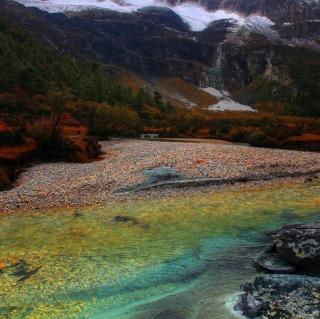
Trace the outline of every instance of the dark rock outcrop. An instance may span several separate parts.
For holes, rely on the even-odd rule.
[[[245,293],[239,297],[238,302],[234,309],[241,311],[243,315],[249,318],[256,318],[260,317],[276,319],[294,318],[315,319],[320,317],[320,279],[315,277],[292,275],[264,275],[256,278],[253,283],[246,284],[244,287]]]
[[[320,221],[308,224],[294,225],[284,226],[282,229],[269,233],[273,239],[273,248],[263,254],[256,260],[257,264],[265,270],[272,273],[288,273],[281,275],[272,274],[257,277],[252,283],[248,283],[242,286],[245,293],[239,296],[235,309],[240,311],[243,315],[249,318],[256,318],[260,317],[277,319],[292,318],[306,318],[315,319],[320,318],[320,278],[314,275],[320,273]],[[288,274],[298,270],[306,275],[296,274]]]
[[[256,296],[255,296],[249,291],[239,297],[238,302],[235,307],[235,309],[241,311],[243,315],[244,315],[249,318],[254,318],[262,316],[266,309],[268,305],[268,301],[266,301]],[[254,289],[250,289],[248,290],[252,290]]]
[[[274,241],[274,247],[277,253],[284,259],[299,267],[301,269],[309,273],[320,273],[320,222],[310,224],[296,225],[285,226],[281,230],[271,233]]]

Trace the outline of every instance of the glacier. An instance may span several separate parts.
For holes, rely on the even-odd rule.
[[[240,14],[233,12],[224,10],[210,11],[199,5],[191,3],[183,3],[175,6],[171,6],[166,2],[159,0],[17,0],[15,1],[28,7],[36,7],[40,9],[51,13],[71,11],[78,11],[95,8],[106,9],[119,12],[130,13],[146,7],[154,6],[161,7],[168,7],[181,17],[190,27],[192,31],[200,32],[201,31],[208,27],[211,22],[224,19],[232,20],[240,26],[250,24],[252,28],[253,21],[256,26],[266,27],[266,25],[270,26],[274,23],[267,18],[257,15],[251,15],[248,17],[241,16]]]

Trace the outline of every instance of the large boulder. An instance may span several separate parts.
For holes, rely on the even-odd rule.
[[[297,275],[266,275],[257,277],[252,283],[247,283],[243,288],[245,293],[239,296],[235,309],[239,311],[245,316],[249,318],[256,318],[260,317],[276,319],[295,318],[313,319],[320,318],[320,278]]]
[[[284,259],[297,266],[302,270],[309,273],[320,273],[320,221],[310,224],[294,225],[286,226],[279,230],[271,234],[273,238],[275,251]]]

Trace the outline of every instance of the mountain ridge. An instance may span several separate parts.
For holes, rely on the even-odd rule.
[[[277,24],[266,18],[252,15],[245,20],[249,23],[240,24],[236,20],[222,19],[212,21],[202,32],[190,30],[182,17],[168,7],[151,7],[125,12],[97,9],[90,9],[53,13],[42,11],[37,8],[27,8],[9,0],[1,0],[1,3],[7,3],[7,11],[4,15],[13,14],[14,18],[49,44],[62,50],[106,64],[112,64],[136,73],[147,79],[163,77],[178,77],[195,85],[227,90],[239,98],[242,103],[248,101],[252,104],[261,103],[261,95],[257,89],[252,96],[251,87],[262,84],[260,77],[264,82],[264,90],[267,89],[270,102],[277,98],[281,103],[299,105],[291,108],[305,108],[301,96],[307,94],[313,110],[319,101],[318,94],[314,91],[318,80],[318,65],[313,61],[313,71],[303,67],[310,64],[308,60],[315,61],[314,54],[320,49],[320,21],[307,22],[308,20],[294,24]],[[272,1],[269,9],[278,3],[286,8],[287,0]],[[265,0],[250,1],[252,6],[259,3],[264,8]],[[289,59],[298,60],[298,66],[289,63]],[[301,77],[306,70],[315,74]],[[284,54],[287,60],[275,57]],[[304,78],[306,83],[300,83],[299,77]],[[202,2],[203,6],[214,2]],[[242,1],[236,2],[239,7]],[[301,0],[294,0],[302,4]],[[230,4],[224,1],[225,6]]]

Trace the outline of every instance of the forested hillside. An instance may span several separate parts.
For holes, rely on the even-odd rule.
[[[0,165],[4,165],[0,170],[0,188],[10,184],[12,177],[12,171],[7,169],[8,166],[27,161],[35,156],[45,160],[56,160],[85,161],[99,155],[99,147],[94,137],[108,138],[110,136],[133,136],[142,130],[143,121],[143,108],[147,107],[157,114],[163,114],[171,112],[174,108],[168,103],[163,101],[160,94],[143,88],[134,93],[131,88],[123,86],[117,76],[109,76],[107,67],[88,61],[76,59],[52,47],[45,45],[35,38],[31,33],[8,21],[0,20]],[[162,116],[158,116],[156,121],[161,120]]]
[[[18,112],[26,111],[30,115],[35,116],[48,113],[44,103],[49,92],[53,90],[68,91],[66,98],[73,102],[81,100],[107,104],[116,108],[130,106],[132,110],[139,111],[145,103],[164,112],[168,111],[172,106],[164,102],[156,92],[152,94],[142,88],[139,92],[135,93],[129,88],[122,85],[116,77],[109,76],[105,68],[101,65],[78,60],[42,44],[27,32],[17,27],[9,26],[2,21],[0,25],[0,79],[1,101],[1,111]],[[118,109],[125,118],[125,109]]]
[[[317,90],[318,64],[316,57],[304,65],[299,64],[300,59],[291,58],[292,69],[298,71],[294,74],[299,91],[290,104],[289,93],[278,85],[272,86],[273,81],[256,80],[241,98],[241,90],[237,93],[240,98],[250,99],[252,95],[260,112],[253,113],[239,112],[212,112],[197,106],[188,109],[167,101],[160,93],[149,86],[132,89],[124,85],[119,77],[110,66],[85,56],[75,56],[51,43],[34,34],[19,24],[2,17],[0,22],[0,165],[6,166],[29,161],[34,156],[43,160],[51,160],[86,161],[99,155],[99,147],[95,138],[124,137],[134,137],[143,132],[156,132],[165,137],[183,137],[218,138],[260,146],[318,149],[320,124],[317,118],[292,117],[292,115],[317,116],[319,90]],[[2,168],[0,173],[1,187],[6,187],[14,177]],[[305,85],[309,88],[305,94],[301,94]],[[314,90],[310,90],[310,85],[315,85]],[[302,69],[307,71],[303,75]]]

